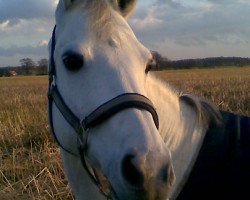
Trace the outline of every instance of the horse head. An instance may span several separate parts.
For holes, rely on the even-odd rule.
[[[139,94],[147,97],[145,82],[146,76],[145,70],[152,60],[152,56],[149,50],[138,41],[126,20],[136,4],[134,0],[60,0],[56,12],[56,23],[54,47],[51,45],[51,52],[56,72],[56,84],[60,95],[69,109],[78,119],[83,119],[101,105],[113,98],[122,94]],[[100,183],[100,187],[110,187],[112,198],[122,200],[137,200],[162,200],[167,198],[169,190],[174,181],[174,176],[170,152],[159,133],[151,114],[145,109],[130,108],[119,112],[88,130],[88,136],[84,153],[86,156],[87,164],[95,174]],[[81,174],[85,172],[83,167],[74,169],[81,157],[77,149],[77,137],[74,129],[67,121],[58,107],[53,104],[52,109],[53,115],[52,119],[56,137],[62,147],[61,151],[64,158],[64,166],[66,174],[75,196],[79,199],[97,199],[92,197],[89,191],[82,192],[84,187],[88,188],[85,181],[80,179]],[[76,157],[70,161],[68,152],[72,152]]]

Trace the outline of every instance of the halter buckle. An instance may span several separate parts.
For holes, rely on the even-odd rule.
[[[51,82],[50,87],[52,88],[56,86],[56,77],[57,76],[53,75],[51,77]]]
[[[48,94],[47,95],[49,99],[53,100],[53,96],[52,98],[54,90],[54,89],[56,86],[56,76],[54,75],[49,75],[49,85]]]
[[[88,137],[89,133],[89,129],[86,129],[85,131],[84,126],[83,128],[81,124],[80,129],[81,129],[78,133],[77,139],[78,147],[79,149],[84,150],[86,149],[87,145]]]

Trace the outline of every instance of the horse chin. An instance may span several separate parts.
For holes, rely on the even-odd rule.
[[[120,195],[114,191],[112,188],[111,191],[111,199],[114,200],[145,200],[164,200],[168,199],[168,198],[166,194],[167,193],[166,191],[164,195],[160,194],[152,195],[153,194],[148,194],[148,192],[146,191],[140,190],[142,191],[138,191],[128,192],[131,194],[126,194]]]
[[[123,191],[119,191],[119,189],[116,190],[114,186],[113,188],[112,185],[107,178],[103,175],[101,171],[94,169],[95,175],[99,182],[99,187],[100,191],[108,197],[108,199],[117,200],[163,200],[169,199],[167,198],[167,194],[169,190],[166,188],[165,188],[162,190],[158,190],[157,192],[147,191],[144,189],[135,189],[131,191],[128,188],[128,191],[124,190],[124,188],[123,187]],[[156,194],[154,195],[151,194]]]
[[[168,200],[168,195],[171,187],[165,187],[151,188],[136,189],[136,188],[112,187],[111,185],[110,190],[110,195],[112,200]]]

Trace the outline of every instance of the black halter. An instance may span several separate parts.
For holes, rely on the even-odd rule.
[[[145,110],[151,113],[155,124],[158,130],[159,126],[158,115],[152,103],[149,99],[142,95],[135,93],[128,93],[122,94],[101,105],[95,110],[83,119],[79,119],[70,109],[66,104],[61,95],[57,87],[56,80],[56,68],[54,58],[54,54],[56,42],[55,37],[56,25],[53,31],[51,43],[50,65],[49,70],[49,77],[48,100],[48,104],[49,120],[52,133],[56,141],[61,148],[72,155],[77,156],[77,155],[68,150],[61,145],[55,133],[54,128],[52,116],[52,107],[53,103],[54,103],[68,123],[72,126],[75,131],[77,135],[78,141],[78,147],[82,162],[85,169],[94,183],[97,185],[103,195],[104,195],[109,199],[111,199],[110,191],[108,192],[103,189],[101,184],[93,169],[86,163],[85,154],[87,146],[88,136],[88,130],[100,124],[117,113],[123,110],[130,108],[135,108]]]

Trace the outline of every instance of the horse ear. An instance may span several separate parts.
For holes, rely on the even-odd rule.
[[[212,123],[218,126],[221,125],[222,121],[222,117],[219,110],[212,104],[207,101],[204,99],[193,96],[192,95],[184,94],[179,97],[181,102],[183,102],[188,105],[192,107],[196,113],[199,121],[200,121],[204,124],[206,124],[208,125]]]
[[[118,4],[120,11],[123,16],[124,17],[126,18],[132,11],[135,7],[136,3],[136,0],[118,0]]]
[[[67,10],[72,4],[75,0],[62,0],[65,10]]]

